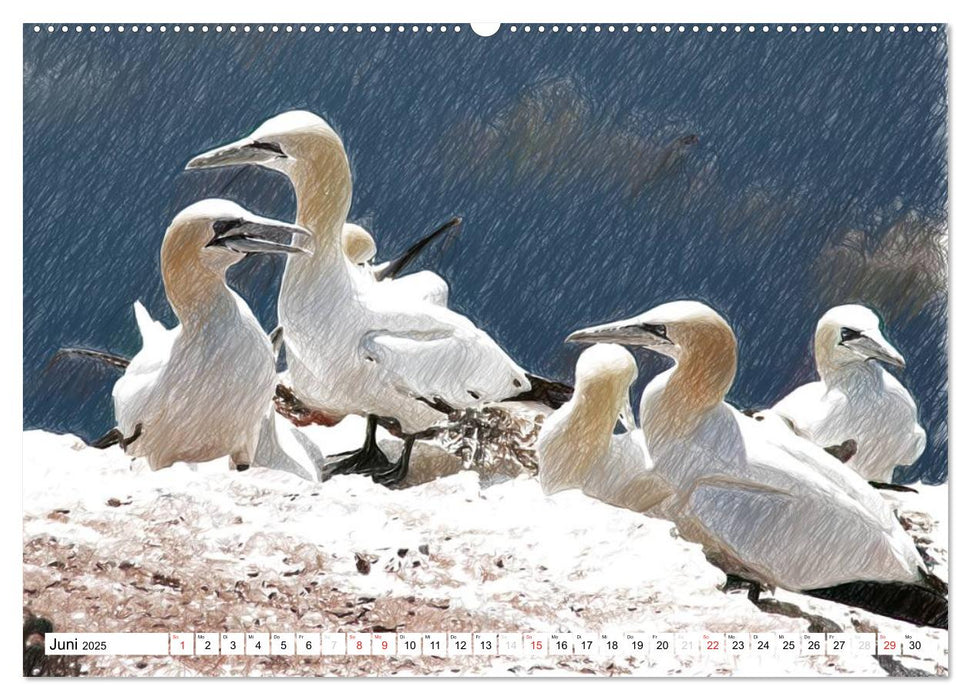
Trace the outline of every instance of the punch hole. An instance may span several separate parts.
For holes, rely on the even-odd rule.
[[[501,27],[501,23],[473,23],[470,25],[473,32],[480,37],[488,37],[497,33]]]

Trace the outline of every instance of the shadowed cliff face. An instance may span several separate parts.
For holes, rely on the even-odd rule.
[[[929,438],[925,455],[905,476],[939,482],[947,472],[946,323],[942,279],[946,210],[946,33],[841,35],[815,33],[777,36],[499,34],[486,40],[466,31],[439,36],[203,35],[35,34],[27,29],[24,44],[24,424],[99,436],[111,425],[110,388],[115,375],[83,363],[45,373],[47,358],[62,345],[87,345],[132,355],[139,346],[130,304],[140,297],[154,317],[171,323],[158,272],[158,247],[166,224],[178,209],[205,196],[233,197],[257,213],[293,220],[293,194],[280,176],[255,170],[183,173],[189,157],[246,133],[273,114],[298,107],[320,113],[337,129],[347,147],[355,180],[350,220],[367,223],[382,257],[400,250],[443,219],[461,214],[465,230],[446,255],[428,261],[451,285],[450,302],[496,338],[522,366],[547,377],[569,378],[579,349],[561,344],[567,332],[605,318],[622,318],[666,300],[693,296],[723,311],[739,337],[739,373],[728,399],[744,407],[768,406],[813,375],[810,349],[815,322],[832,304],[868,303],[888,320],[888,336],[908,360],[900,378],[915,394]],[[229,277],[268,330],[274,327],[281,260],[244,261]],[[634,393],[663,365],[640,354],[641,376]]]

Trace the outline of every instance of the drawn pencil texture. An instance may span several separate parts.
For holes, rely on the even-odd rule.
[[[143,307],[136,302],[135,313],[144,344],[113,389],[118,436],[128,455],[145,458],[152,468],[166,467],[177,461],[204,462],[228,456],[237,469],[247,469],[255,456],[262,419],[268,412],[276,381],[275,363],[270,342],[245,302],[225,285],[225,270],[248,254],[265,253],[307,254],[290,240],[310,235],[302,228],[252,215],[233,203],[223,200],[204,200],[179,213],[165,234],[161,252],[161,269],[167,295],[181,324],[169,331],[149,319]]]
[[[637,26],[570,32],[564,26],[478,36],[466,27],[334,30],[294,24],[294,31],[202,31],[200,24],[141,31],[55,31],[24,25],[24,675],[532,675],[540,670],[566,675],[948,675],[947,99],[945,26],[910,32],[655,32]],[[48,642],[59,632],[295,633],[398,644],[396,653],[236,656],[70,657]],[[521,649],[478,646],[474,655],[406,653],[404,634],[520,633]],[[678,653],[644,648],[642,634],[679,635]],[[828,643],[847,633],[872,644],[841,655]],[[740,645],[705,657],[706,633]],[[750,635],[770,635],[776,648],[755,656]],[[806,646],[785,656],[789,635]],[[911,645],[877,650],[876,639]]]
[[[678,301],[664,304],[633,318],[577,331],[570,336],[574,341],[620,343],[649,348],[676,359],[675,367],[652,380],[642,394],[640,410],[652,469],[673,492],[658,509],[658,513],[676,523],[682,535],[703,545],[707,554],[729,573],[752,581],[755,601],[762,585],[825,595],[818,590],[867,583],[864,594],[842,598],[845,602],[920,624],[947,628],[946,586],[925,580],[930,577],[915,546],[878,492],[832,457],[772,421],[757,421],[723,402],[736,374],[737,344],[731,328],[719,314],[700,302]]]
[[[820,446],[839,445],[850,439],[854,442],[854,454],[845,461],[855,471],[868,480],[887,483],[892,481],[895,467],[912,465],[924,451],[927,436],[918,421],[916,405],[908,390],[889,372],[882,367],[882,363],[899,368],[905,367],[905,360],[881,333],[879,320],[873,312],[863,306],[849,305],[830,309],[818,323],[815,335],[814,350],[819,381],[799,387],[774,406],[772,411],[784,419],[794,431]]]

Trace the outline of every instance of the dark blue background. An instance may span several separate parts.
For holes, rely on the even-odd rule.
[[[157,268],[158,246],[167,223],[179,209],[204,196],[227,196],[262,214],[293,219],[293,195],[283,177],[259,170],[186,173],[181,168],[192,155],[242,135],[281,110],[304,107],[324,116],[344,138],[356,180],[351,218],[372,228],[383,259],[452,214],[465,216],[464,232],[446,252],[424,260],[451,281],[453,307],[471,316],[530,370],[569,379],[578,349],[560,342],[572,328],[629,315],[675,297],[702,298],[727,315],[740,339],[740,370],[730,398],[740,406],[765,406],[813,375],[809,351],[814,324],[826,307],[848,301],[867,301],[888,318],[888,335],[909,360],[901,379],[914,391],[930,439],[923,459],[904,476],[938,482],[947,476],[946,300],[942,286],[918,281],[880,286],[880,259],[919,272],[929,252],[925,234],[913,246],[887,243],[893,224],[910,220],[915,231],[942,230],[946,219],[946,44],[944,32],[708,34],[507,33],[480,39],[464,25],[462,33],[321,34],[164,33],[24,33],[24,425],[96,437],[112,426],[110,388],[116,375],[90,363],[70,361],[46,368],[50,354],[63,345],[99,347],[131,355],[139,346],[130,303],[141,298],[153,315],[173,324]],[[241,263],[230,277],[268,329],[273,326],[281,260]],[[868,252],[877,282],[854,287],[860,261],[846,265],[846,239]],[[641,353],[641,385],[663,365]],[[680,149],[669,146],[679,135],[699,134],[700,143]]]

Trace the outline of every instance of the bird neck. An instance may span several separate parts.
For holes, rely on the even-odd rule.
[[[577,396],[573,399],[574,405],[570,417],[571,426],[582,435],[584,444],[591,446],[590,454],[598,456],[608,448],[614,428],[627,399],[627,387],[611,382],[599,382],[591,386],[582,386],[577,388]]]
[[[642,405],[641,419],[649,446],[668,439],[683,439],[692,433],[710,411],[722,404],[734,380],[737,367],[737,345],[733,332],[724,322],[712,322],[698,325],[688,330],[688,337],[681,341],[682,353],[675,367],[654,390],[649,386],[644,393],[651,397],[647,406]]]
[[[299,256],[306,259],[299,262],[316,266],[329,264],[337,257],[343,257],[341,245],[341,232],[350,209],[352,189],[352,180],[348,161],[342,147],[327,143],[296,163],[290,175],[297,202],[297,223],[310,231],[314,240],[313,256]]]
[[[613,430],[625,400],[623,387],[612,386],[610,382],[600,382],[592,386],[578,386],[574,398],[564,407],[566,412],[561,428],[562,437],[559,444],[552,448],[544,466],[544,487],[552,491],[581,486],[595,465],[601,463],[610,448]]]
[[[832,326],[826,326],[817,331],[814,341],[814,353],[817,372],[823,383],[829,386],[872,381],[880,378],[881,369],[876,362],[868,362],[861,358],[845,347],[838,344],[837,332]]]
[[[875,361],[869,361],[854,357],[842,362],[817,362],[817,371],[823,383],[829,387],[853,385],[878,385],[881,381],[885,370]]]
[[[224,271],[214,270],[203,264],[197,257],[168,254],[163,248],[162,261],[162,274],[166,295],[173,310],[180,321],[187,329],[199,328],[206,325],[214,315],[221,311],[232,312],[235,308],[233,296],[226,284]]]

